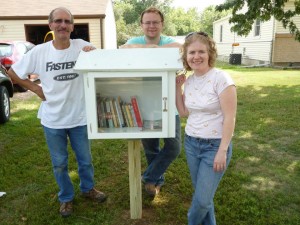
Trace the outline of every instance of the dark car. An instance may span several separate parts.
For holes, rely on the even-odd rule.
[[[8,70],[11,66],[13,63],[17,62],[20,58],[35,46],[33,43],[25,41],[1,41],[0,39],[0,63]],[[14,84],[15,90],[18,91],[22,92],[26,91],[26,89],[16,84]]]
[[[13,97],[14,90],[13,85],[10,78],[8,77],[7,72],[4,66],[1,65],[1,62],[0,65],[0,124],[2,124],[8,121],[10,117],[10,97]]]

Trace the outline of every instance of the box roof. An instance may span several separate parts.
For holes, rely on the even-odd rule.
[[[178,48],[134,48],[132,49],[99,49],[89,52],[81,52],[75,66],[74,70],[85,71],[146,71],[159,71],[178,70],[184,68],[180,59],[180,53]]]

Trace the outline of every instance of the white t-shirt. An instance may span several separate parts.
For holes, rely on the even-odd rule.
[[[38,45],[31,50],[19,61],[11,66],[21,79],[26,79],[29,74],[38,74],[41,82],[46,101],[42,101],[39,109],[38,116],[41,120],[41,124],[47,127],[55,129],[68,128],[72,128],[78,126],[86,125],[86,116],[83,78],[82,74],[72,71],[80,52],[84,46],[91,45],[90,43],[80,39],[73,40],[70,40],[70,46],[68,49],[60,50],[55,49],[51,41],[40,45]]]
[[[221,109],[219,97],[223,90],[234,83],[230,76],[226,72],[219,70],[215,68],[211,68],[205,75],[198,77],[194,75],[189,76],[185,84],[184,92],[185,98],[185,105],[189,111],[189,115],[186,126],[185,131],[187,135],[194,137],[205,138],[209,139],[214,138],[221,138],[222,136],[223,115]]]

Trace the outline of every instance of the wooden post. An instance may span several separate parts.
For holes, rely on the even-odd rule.
[[[140,140],[129,140],[128,143],[128,148],[129,170],[129,175],[130,197],[130,207],[131,219],[140,219],[142,216],[142,200],[141,179],[141,165]]]

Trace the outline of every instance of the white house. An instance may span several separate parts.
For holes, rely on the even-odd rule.
[[[247,36],[238,36],[237,34],[230,31],[232,25],[229,22],[230,15],[213,22],[213,37],[216,43],[218,50],[219,60],[228,61],[232,64],[241,64],[250,65],[267,64],[285,66],[296,65],[300,65],[300,42],[296,41],[294,37],[290,33],[288,29],[284,29],[281,22],[276,20],[272,17],[269,21],[263,22],[257,20],[253,26],[253,28]],[[295,0],[289,0],[285,5],[285,10],[294,9],[294,4]],[[299,29],[300,27],[300,16],[298,16],[293,19]]]
[[[117,48],[116,26],[114,16],[112,0],[97,0],[99,1],[89,0],[76,1],[68,0],[53,0],[49,1],[45,0],[13,0],[0,7],[0,40],[26,40],[38,45],[43,42],[45,34],[49,31],[48,22],[48,15],[54,8],[61,7],[65,7],[69,9],[74,16],[74,20],[75,26],[71,38],[81,38],[90,42],[98,48],[107,49],[112,49]]]

